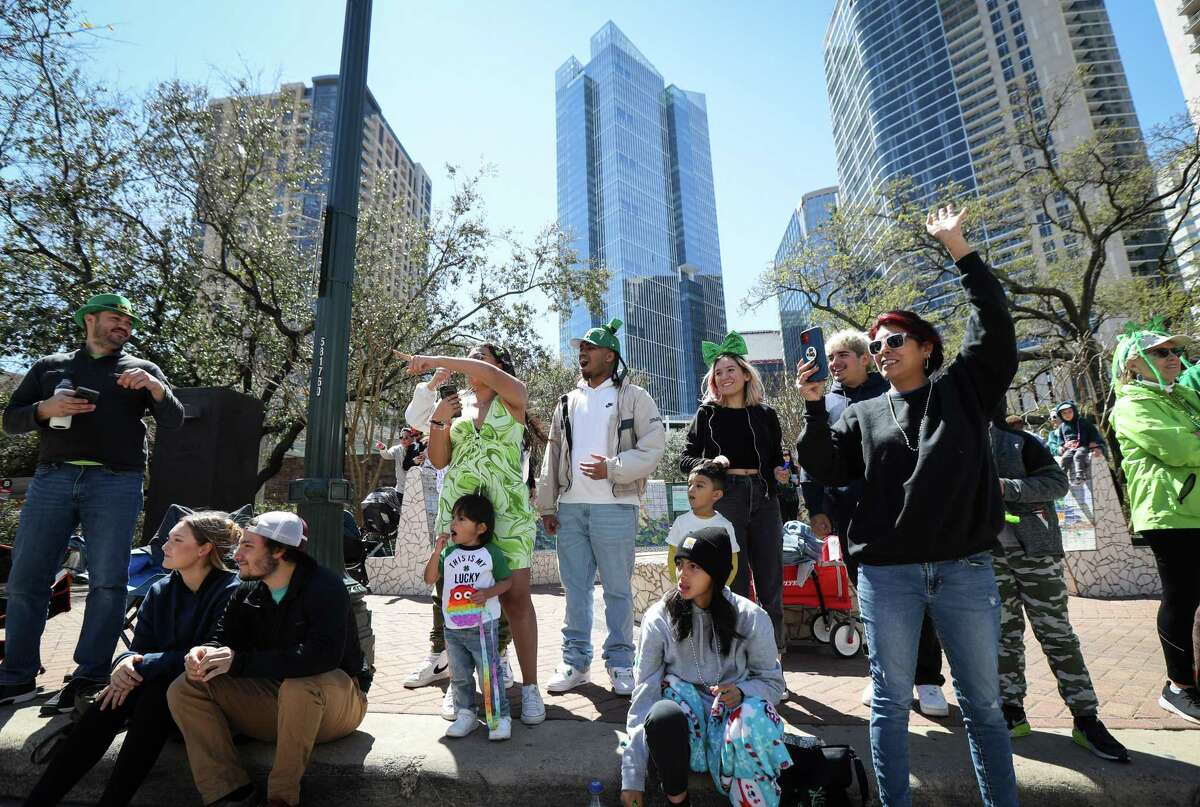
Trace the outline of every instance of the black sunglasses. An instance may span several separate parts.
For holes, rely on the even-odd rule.
[[[903,346],[910,335],[906,333],[894,333],[889,335],[883,340],[875,339],[868,344],[868,352],[873,356],[878,355],[882,350],[885,344],[888,347],[895,350]]]
[[[1181,358],[1185,358],[1187,354],[1186,348],[1178,347],[1167,348],[1163,347],[1161,348],[1154,348],[1147,351],[1150,355],[1160,359],[1164,359],[1171,355]]]

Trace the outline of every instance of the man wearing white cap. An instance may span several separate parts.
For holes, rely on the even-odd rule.
[[[194,780],[206,805],[258,805],[264,803],[239,762],[231,737],[235,732],[277,745],[276,754],[268,782],[268,807],[283,807],[300,804],[300,782],[314,743],[335,740],[354,732],[365,715],[368,678],[348,595],[340,578],[305,554],[306,526],[297,515],[285,512],[268,512],[257,517],[246,527],[234,556],[241,582],[221,618],[212,641],[189,651],[184,672],[167,691],[171,712],[184,737]]]

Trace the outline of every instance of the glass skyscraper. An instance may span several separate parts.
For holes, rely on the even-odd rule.
[[[646,374],[648,388],[666,417],[685,418],[695,411],[704,367],[700,354],[700,340],[718,341],[724,336],[726,323],[705,96],[665,84],[663,77],[611,21],[591,38],[591,59],[585,66],[572,56],[556,72],[557,191],[559,224],[568,234],[581,271],[603,266],[611,274],[602,312],[592,313],[578,301],[559,325],[563,359],[575,361],[568,340],[615,316],[626,323],[619,334],[624,357],[631,367]]]
[[[836,186],[810,192],[804,196],[799,207],[794,211],[776,252],[774,261],[776,266],[795,262],[800,256],[805,245],[821,239],[820,227],[829,219],[837,202],[838,190]],[[800,333],[811,326],[812,310],[807,298],[798,291],[784,291],[779,295],[778,300],[784,356],[784,365],[787,373],[793,372],[800,360]],[[798,271],[819,273],[823,270],[822,266],[795,267]]]

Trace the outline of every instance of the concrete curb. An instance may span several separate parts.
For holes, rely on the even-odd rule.
[[[619,786],[618,744],[623,737],[616,724],[555,720],[530,729],[515,723],[512,741],[490,744],[483,729],[463,740],[447,741],[441,737],[447,724],[436,716],[369,713],[359,732],[344,740],[318,747],[304,781],[304,805],[361,805],[438,804],[448,807],[586,805],[586,782],[595,777],[605,784],[604,804],[616,805]],[[1125,766],[1098,760],[1073,744],[1067,731],[1041,731],[1014,743],[1023,803],[1048,807],[1115,804],[1193,807],[1200,804],[1200,732],[1128,730],[1114,732],[1130,749],[1135,763]],[[925,805],[979,804],[979,799],[962,728],[948,729],[915,729],[909,735],[916,802]],[[29,762],[30,749],[65,717],[50,722],[38,717],[36,705],[18,709],[0,709],[0,796],[22,798],[43,770]],[[139,794],[136,805],[199,805],[181,744],[170,743]],[[98,798],[115,758],[115,747],[72,792],[70,800],[86,802]],[[818,733],[828,744],[849,743],[870,763],[866,726],[825,727]],[[271,761],[271,747],[252,742],[241,749],[249,771],[262,783]],[[692,803],[706,807],[724,804],[705,777],[695,776]]]

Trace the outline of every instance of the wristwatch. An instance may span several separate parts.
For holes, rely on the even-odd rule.
[[[431,427],[439,429],[445,429],[447,425],[443,421],[431,419],[429,422]]]

